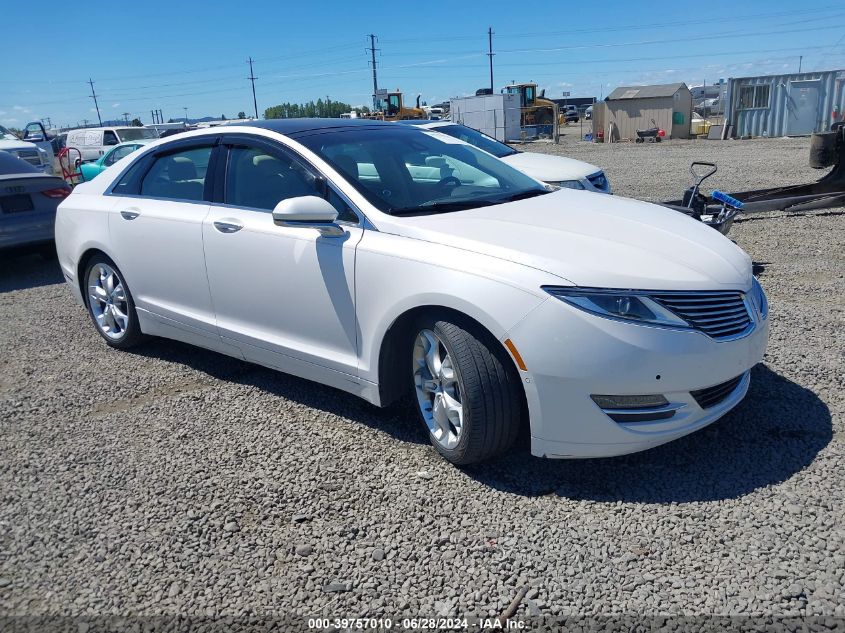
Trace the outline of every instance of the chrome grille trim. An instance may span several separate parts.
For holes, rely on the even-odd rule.
[[[754,322],[745,295],[735,291],[702,291],[700,292],[681,292],[649,293],[652,299],[684,320],[694,328],[717,340],[730,340],[744,336],[754,329]]]
[[[37,150],[26,149],[22,149],[15,152],[15,153],[19,159],[36,166],[41,166],[41,161],[40,156]]]

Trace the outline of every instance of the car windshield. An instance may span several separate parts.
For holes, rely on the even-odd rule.
[[[118,134],[120,138],[121,142],[132,141],[143,139],[155,139],[159,137],[154,128],[129,128],[118,130]]]
[[[500,158],[518,153],[516,150],[503,143],[476,130],[462,125],[448,125],[432,128],[433,131],[440,132],[461,140]]]
[[[296,139],[343,174],[352,185],[378,209],[392,215],[415,215],[456,211],[502,203],[549,193],[543,185],[479,149],[448,136],[430,131],[393,126],[383,128],[357,129],[314,134]]]
[[[7,140],[20,140],[6,128],[0,125],[0,138]]]

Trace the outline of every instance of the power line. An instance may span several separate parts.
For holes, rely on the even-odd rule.
[[[88,83],[90,84],[92,93],[91,96],[94,101],[99,123],[102,127],[102,121],[100,113],[96,94],[94,90],[94,82],[90,77]]]
[[[256,98],[255,85],[255,79],[258,79],[254,76],[253,67],[253,59],[250,57],[248,61],[250,68],[250,75],[248,79],[252,82],[252,89],[254,104],[255,118],[258,119],[257,102]]]

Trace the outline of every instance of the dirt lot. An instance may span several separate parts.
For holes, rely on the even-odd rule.
[[[738,222],[730,234],[756,261],[771,302],[772,336],[765,362],[754,370],[750,395],[733,413],[704,431],[646,453],[608,460],[553,462],[531,458],[524,448],[491,465],[461,471],[436,458],[417,422],[399,411],[382,411],[337,391],[172,342],[154,341],[128,354],[107,349],[62,283],[57,266],[29,256],[0,261],[0,615],[42,614],[327,616],[497,614],[528,584],[519,614],[719,614],[845,617],[845,359],[845,209],[797,216],[771,214]],[[820,176],[807,166],[806,139],[601,146],[579,143],[573,132],[560,146],[535,144],[531,150],[563,153],[605,167],[616,194],[655,199],[676,198],[687,184],[687,166],[692,159],[714,159],[721,169],[711,182],[723,190],[794,183]]]

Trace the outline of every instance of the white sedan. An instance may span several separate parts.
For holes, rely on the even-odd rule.
[[[533,152],[522,152],[476,130],[463,125],[446,121],[426,121],[406,121],[400,122],[454,137],[490,153],[537,180],[559,187],[603,193],[611,193],[610,183],[602,169],[589,163],[566,157]]]
[[[348,391],[382,407],[407,396],[414,403],[436,449],[456,465],[474,463],[504,452],[522,431],[530,432],[532,454],[549,457],[596,457],[629,453],[662,444],[708,425],[737,405],[749,389],[749,369],[762,359],[768,339],[767,302],[746,254],[726,237],[681,213],[642,202],[569,190],[554,191],[471,145],[409,126],[374,121],[290,119],[199,130],[153,143],[125,158],[94,181],[81,184],[59,208],[56,224],[57,250],[65,279],[108,345],[127,349],[148,334],[180,340]]]

